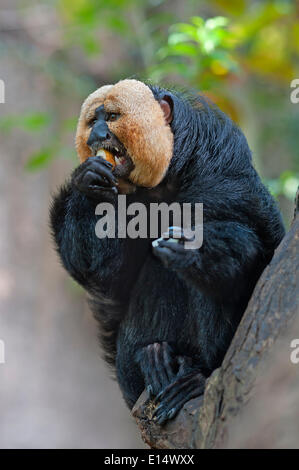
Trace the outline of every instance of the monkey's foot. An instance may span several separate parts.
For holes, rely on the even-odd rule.
[[[157,343],[150,344],[142,348],[137,354],[137,360],[144,378],[146,389],[150,397],[156,396],[162,390],[174,380],[178,366],[175,357],[171,348],[167,342]]]
[[[176,378],[174,382],[169,385],[161,392],[157,395],[154,401],[155,403],[159,403],[153,414],[153,418],[157,423],[161,425],[176,415],[184,405],[187,402],[191,399],[203,394],[205,385],[206,378],[199,372],[195,373],[194,372],[184,376]]]

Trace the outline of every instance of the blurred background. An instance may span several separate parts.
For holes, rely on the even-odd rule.
[[[264,181],[278,200],[287,228],[292,218],[293,201],[298,183],[298,161],[299,105],[290,102],[291,81],[299,77],[299,3],[291,0],[264,1],[260,0],[85,0],[0,0],[0,78],[5,84],[5,103],[0,103],[0,209],[0,338],[5,344],[5,363],[0,365],[0,448],[23,448],[135,448],[144,446],[109,370],[102,361],[97,338],[97,327],[87,307],[84,294],[61,268],[49,234],[48,211],[51,195],[77,163],[74,145],[74,132],[82,101],[94,89],[126,77],[149,78],[155,82],[191,87],[205,93],[242,127],[251,147],[255,163]]]

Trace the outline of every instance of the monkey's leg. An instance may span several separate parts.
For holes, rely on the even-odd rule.
[[[167,342],[157,343],[150,344],[142,348],[137,354],[137,361],[143,375],[146,389],[148,393],[151,397],[156,395],[174,380],[178,366],[177,361],[171,348]]]
[[[194,370],[189,366],[190,358],[179,357],[180,367],[179,371],[174,381],[170,384],[155,397],[155,401],[158,405],[154,412],[153,417],[160,425],[164,424],[167,420],[172,419],[189,400],[203,394],[205,385],[206,378],[198,369]]]

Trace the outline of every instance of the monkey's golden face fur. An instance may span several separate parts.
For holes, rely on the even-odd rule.
[[[128,178],[133,184],[138,186],[153,187],[160,183],[168,168],[173,151],[173,135],[169,125],[165,121],[164,114],[159,104],[156,100],[151,90],[142,82],[127,79],[121,81],[114,85],[106,85],[93,92],[83,103],[76,133],[76,148],[81,162],[92,156],[92,152],[87,143],[91,131],[90,124],[96,109],[103,104],[106,112],[119,114],[119,119],[107,123],[109,129],[119,140],[125,148],[134,165],[134,169],[130,173]]]

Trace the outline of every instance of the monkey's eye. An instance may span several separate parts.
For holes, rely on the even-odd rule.
[[[98,118],[94,117],[88,121],[88,127],[94,127],[92,126],[96,123],[97,119]]]
[[[119,118],[119,114],[117,113],[108,113],[107,115],[107,119],[105,120],[110,121],[115,121]]]

